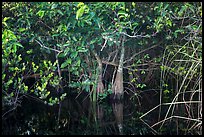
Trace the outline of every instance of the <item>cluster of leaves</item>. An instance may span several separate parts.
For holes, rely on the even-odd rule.
[[[3,26],[2,31],[2,87],[2,101],[4,105],[14,106],[13,108],[20,104],[22,97],[25,96],[32,95],[30,96],[36,95],[39,99],[43,100],[50,105],[55,104],[64,99],[66,93],[62,94],[60,98],[54,99],[51,97],[50,92],[57,92],[55,91],[48,91],[48,85],[53,87],[58,88],[60,79],[58,76],[54,76],[54,72],[51,72],[56,70],[56,62],[52,63],[47,60],[40,61],[40,60],[35,61],[31,60],[31,56],[32,58],[36,52],[30,43],[34,41],[34,35],[31,31],[36,31],[30,27],[34,25],[30,23],[35,23],[35,21],[31,22],[33,15],[33,11],[35,8],[28,9],[29,6],[33,6],[32,3],[3,3],[3,10],[4,12],[2,22]],[[33,85],[29,85],[25,84],[26,77],[34,73],[40,74],[40,80],[36,81]],[[22,39],[27,39],[30,38],[29,42],[21,44]],[[39,62],[38,66],[35,62]],[[36,59],[40,59],[38,56]]]
[[[112,85],[110,84],[109,83],[107,89],[104,89],[106,90],[102,93],[99,93],[98,96],[99,100],[103,100],[104,99],[109,95],[113,93],[112,89]]]
[[[36,65],[33,61],[31,64],[31,68],[27,68],[27,67],[29,63],[27,62],[23,62],[21,55],[17,53],[18,48],[23,48],[23,47],[18,41],[19,37],[16,36],[12,31],[8,29],[4,29],[2,35],[2,50],[3,54],[2,59],[2,89],[3,93],[2,100],[4,105],[14,106],[12,107],[16,108],[17,105],[20,105],[20,99],[25,95],[29,95],[33,92],[38,97],[43,100],[44,100],[50,95],[50,91],[47,90],[48,82],[51,86],[55,87],[59,86],[59,78],[58,76],[54,76],[54,73],[50,73],[46,75],[44,72],[44,70],[48,72],[51,70],[56,68],[56,61],[53,65],[50,61],[43,61],[40,66]],[[25,84],[24,78],[27,72],[29,75],[29,71],[36,73],[39,72],[40,74],[41,79],[34,84],[32,89]],[[59,103],[59,100],[53,102],[52,97],[49,100],[49,104],[52,104]],[[67,96],[64,93],[60,99],[63,100],[64,96]],[[41,68],[41,70],[38,69]],[[4,20],[5,22],[5,17]]]
[[[22,73],[25,69],[25,64],[21,64],[19,67],[19,63],[20,64],[22,59],[21,54],[19,55],[16,54],[18,48],[22,48],[23,46],[18,42],[17,37],[12,31],[8,29],[4,29],[2,35],[2,55],[3,53],[2,60],[2,92],[3,94],[2,99],[4,104],[6,105],[8,104],[15,107],[18,103],[17,103],[20,90],[24,91],[22,92],[27,92],[28,90],[28,86],[27,86],[23,83],[22,82],[22,77],[21,79]],[[5,25],[6,20],[4,17],[4,23]]]

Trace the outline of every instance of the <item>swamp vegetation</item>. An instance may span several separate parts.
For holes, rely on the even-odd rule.
[[[103,134],[110,135],[114,134],[133,135],[165,134],[202,135],[202,2],[2,2],[2,9],[2,132],[3,136],[13,134],[22,135],[70,135],[77,134],[82,135]]]

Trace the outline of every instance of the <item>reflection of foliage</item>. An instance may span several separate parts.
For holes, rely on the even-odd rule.
[[[82,101],[78,107],[72,107],[77,105],[76,104],[75,100],[69,101],[69,104],[61,104],[61,109],[59,123],[58,120],[58,112],[59,107],[57,106],[50,107],[42,104],[33,100],[24,100],[23,105],[22,103],[22,108],[18,108],[18,113],[16,116],[17,121],[12,121],[19,126],[16,129],[16,134],[25,135],[57,135],[61,134],[72,135],[79,135],[108,134],[119,134],[117,129],[114,115],[112,109],[111,105],[106,102],[102,102],[98,105],[103,111],[103,117],[102,121],[97,120],[97,122],[92,119],[93,118],[89,116],[94,114],[93,110],[87,107],[87,108],[83,110],[79,109],[83,106]],[[133,114],[130,118],[129,116],[124,119],[123,126],[124,130],[124,134],[133,134],[137,135],[142,134],[147,134],[148,132],[138,118],[141,114],[135,110]],[[128,111],[130,111],[135,108],[130,107]],[[35,106],[29,106],[35,102]],[[85,112],[90,109],[89,113]],[[13,130],[9,132],[14,132]],[[4,127],[4,129],[6,128],[8,127]]]

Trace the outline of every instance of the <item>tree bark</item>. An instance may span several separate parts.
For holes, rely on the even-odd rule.
[[[97,61],[98,65],[98,71],[97,76],[98,74],[97,79],[97,84],[96,89],[97,93],[103,93],[104,91],[104,86],[102,82],[102,69],[103,71],[102,65],[102,61],[95,50],[92,50],[92,52],[94,55]]]
[[[112,87],[112,90],[114,94],[114,99],[118,99],[118,100],[122,99],[124,94],[123,79],[123,65],[125,50],[124,45],[125,37],[123,34],[122,38],[121,51],[119,64],[116,76],[116,78]]]

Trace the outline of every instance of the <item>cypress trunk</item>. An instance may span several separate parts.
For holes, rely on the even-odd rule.
[[[122,36],[122,38],[121,51],[119,64],[116,76],[116,78],[113,85],[112,90],[114,94],[114,99],[118,99],[118,100],[122,99],[124,94],[123,79],[123,66],[124,56],[125,50],[124,46],[125,36]]]

